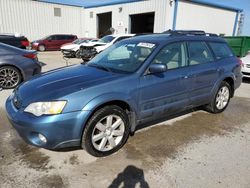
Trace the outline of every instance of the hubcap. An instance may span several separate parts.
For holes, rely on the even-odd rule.
[[[17,71],[11,68],[4,68],[0,70],[0,86],[4,88],[11,88],[17,86],[17,85],[20,81],[20,77]]]
[[[125,130],[125,126],[123,121],[119,116],[115,115],[109,115],[100,120],[95,126],[92,133],[92,138],[91,138],[93,146],[99,151],[108,151],[114,148],[121,142],[124,135]]]
[[[217,95],[216,100],[216,107],[220,110],[222,110],[228,103],[230,95],[228,87],[225,86],[221,88],[220,89]]]

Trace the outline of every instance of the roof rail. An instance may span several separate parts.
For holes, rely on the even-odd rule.
[[[191,35],[206,36],[218,36],[217,34],[209,33],[204,32],[206,31],[198,30],[168,30],[162,33],[165,33],[163,34],[178,35]]]

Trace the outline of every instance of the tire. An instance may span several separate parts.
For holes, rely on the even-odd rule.
[[[38,47],[38,51],[44,52],[46,49],[44,45],[39,45]]]
[[[2,66],[4,67],[0,67],[0,87],[4,89],[12,89],[18,86],[22,81],[22,76],[19,70],[16,68],[12,66]]]
[[[75,53],[75,57],[79,59],[80,57],[80,51],[78,49]]]
[[[100,109],[94,113],[87,123],[84,131],[82,137],[82,148],[86,150],[90,154],[96,157],[102,157],[110,155],[120,149],[126,142],[129,136],[130,128],[129,120],[128,116],[125,111],[121,108],[112,104],[111,106],[107,106]]]
[[[231,87],[227,82],[223,81],[219,87],[211,102],[211,103],[206,106],[205,105],[205,110],[211,113],[215,113],[214,114],[223,112],[227,107],[230,101],[231,96],[232,92],[232,88]]]

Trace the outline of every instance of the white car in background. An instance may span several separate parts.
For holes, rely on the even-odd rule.
[[[97,41],[95,42],[91,42],[82,44],[80,48],[80,56],[84,61],[88,61],[94,57],[97,54],[101,52],[115,43],[124,39],[133,37],[136,34],[122,34],[118,35],[108,35],[103,37]]]
[[[60,49],[61,49],[61,51],[65,57],[74,58],[74,57],[79,58],[80,58],[79,53],[80,46],[85,43],[94,42],[98,41],[98,39],[88,38],[79,38],[77,39],[71,43],[69,43],[62,45]]]
[[[242,71],[243,77],[250,78],[250,50],[247,55],[245,57],[241,58],[242,64],[243,62]]]

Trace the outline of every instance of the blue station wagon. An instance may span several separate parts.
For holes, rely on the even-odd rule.
[[[20,85],[6,101],[6,108],[9,120],[22,138],[28,143],[38,147],[54,150],[67,147],[80,146],[89,153],[98,157],[110,155],[115,152],[123,146],[131,133],[136,130],[137,125],[156,120],[196,107],[200,107],[212,113],[219,113],[225,110],[236,89],[240,86],[242,79],[240,62],[235,56],[224,40],[218,36],[200,31],[170,31],[164,34],[156,34],[140,36],[124,40],[115,44],[98,55],[87,64],[82,64],[54,70],[42,74]]]

